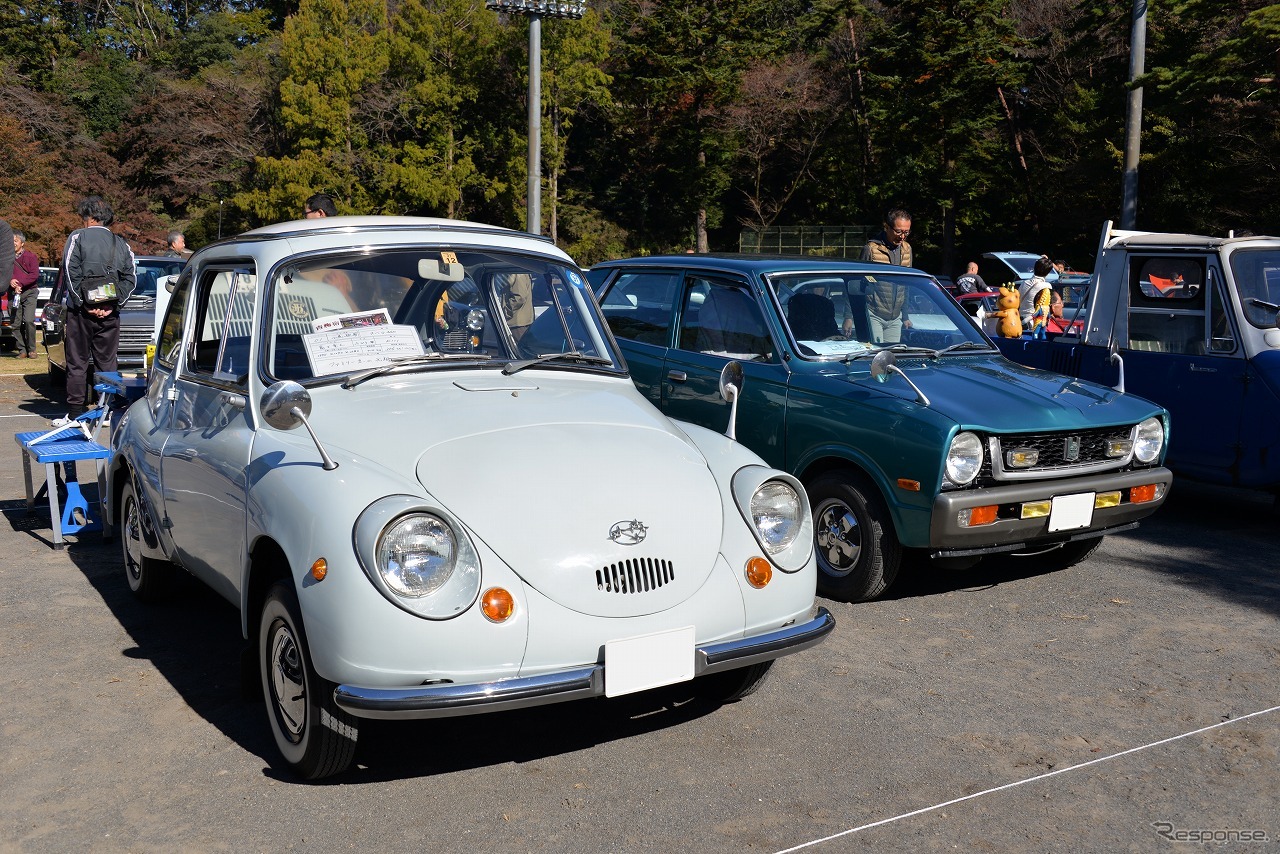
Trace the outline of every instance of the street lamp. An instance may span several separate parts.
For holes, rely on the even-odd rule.
[[[522,15],[530,18],[529,39],[528,146],[527,191],[528,195],[527,232],[541,234],[540,211],[541,171],[540,159],[541,99],[541,17],[580,19],[586,11],[586,0],[487,0],[485,7],[499,13]]]

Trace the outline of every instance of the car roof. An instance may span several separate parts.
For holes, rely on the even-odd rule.
[[[870,274],[892,272],[934,278],[927,271],[882,263],[856,260],[779,255],[753,255],[734,253],[687,253],[682,254],[645,256],[612,260],[595,264],[594,268],[624,266],[679,267],[728,270],[761,274],[788,272],[806,273],[810,272],[832,275],[839,273]]]

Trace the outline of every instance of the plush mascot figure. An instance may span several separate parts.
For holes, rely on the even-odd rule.
[[[1010,338],[1018,338],[1022,336],[1022,327],[1020,315],[1020,299],[1017,287],[1013,283],[1000,286],[1000,295],[997,301],[998,310],[990,312],[988,316],[999,318],[997,330],[1001,337]]]

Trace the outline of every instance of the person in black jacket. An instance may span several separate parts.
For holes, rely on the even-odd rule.
[[[98,196],[90,196],[79,203],[77,210],[85,226],[72,232],[64,249],[63,268],[67,283],[67,305],[65,329],[68,417],[70,421],[85,412],[90,361],[100,371],[116,371],[119,334],[119,305],[128,299],[135,287],[134,257],[128,244],[108,228],[114,220],[114,213],[108,204]]]
[[[15,257],[13,241],[13,235],[11,227],[4,219],[0,219],[0,270],[10,271],[15,263]],[[0,294],[6,293],[10,286],[10,280],[7,276],[0,279]]]

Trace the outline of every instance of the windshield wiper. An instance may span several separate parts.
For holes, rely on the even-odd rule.
[[[355,374],[349,375],[340,386],[345,389],[351,389],[367,380],[387,373],[403,366],[441,361],[462,360],[489,360],[490,356],[483,354],[444,354],[435,352],[395,358],[386,364]]]
[[[532,366],[548,362],[561,360],[592,364],[613,365],[613,361],[608,358],[571,351],[571,352],[547,354],[524,360],[511,362],[501,370],[503,374],[509,376]]]
[[[929,348],[896,343],[891,345],[872,348],[848,355],[845,359],[846,363],[853,360],[875,355],[884,351],[888,351],[896,353],[921,354],[933,359],[938,357],[939,351]]]
[[[955,351],[973,349],[988,351],[994,348],[987,344],[970,341],[963,341],[948,346],[935,353],[935,357],[942,354]]]
[[[1275,311],[1280,311],[1280,306],[1254,297],[1250,297],[1246,300],[1251,304]]]

